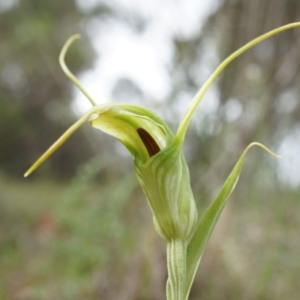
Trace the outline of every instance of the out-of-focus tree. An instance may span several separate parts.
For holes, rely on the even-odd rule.
[[[295,145],[299,144],[300,94],[300,32],[296,29],[281,34],[260,44],[240,57],[228,67],[219,78],[217,84],[217,108],[213,115],[199,115],[202,122],[195,122],[194,132],[189,133],[190,141],[187,142],[195,193],[207,201],[216,193],[216,187],[220,185],[239,153],[252,141],[259,140],[272,148],[281,150],[280,145],[288,135]],[[297,297],[291,285],[278,284],[285,277],[296,283],[299,278],[299,265],[296,259],[292,260],[293,254],[299,250],[299,243],[291,245],[290,241],[297,239],[297,235],[287,223],[292,222],[299,233],[299,216],[293,212],[300,207],[295,200],[300,195],[297,186],[284,181],[274,166],[278,161],[274,162],[254,150],[249,157],[236,191],[232,197],[219,227],[203,260],[203,268],[195,284],[191,299],[200,299],[198,295],[203,295],[203,299],[218,297],[234,299],[280,299],[286,296]],[[191,39],[175,39],[177,53],[174,64],[174,80],[179,79],[179,90],[197,90],[199,82],[197,67],[202,66],[211,69],[235,50],[259,35],[279,26],[300,21],[300,2],[295,0],[279,1],[261,1],[225,0],[216,12],[210,16],[202,32]],[[222,275],[216,272],[217,265],[227,267],[229,276],[225,285],[220,284]],[[226,241],[224,235],[228,233],[229,228],[239,240]],[[291,173],[299,187],[299,172],[293,172],[291,164]],[[288,252],[291,258],[290,267],[283,261]],[[287,148],[283,156],[300,149]],[[299,165],[299,158],[294,154],[294,163]],[[212,286],[219,290],[218,294],[212,291]],[[247,270],[247,275],[240,270]],[[292,135],[297,130],[298,135]]]
[[[50,180],[41,189],[36,186],[21,186],[19,194],[12,193],[14,185],[0,177],[0,234],[0,244],[5,253],[0,259],[4,290],[4,295],[38,295],[41,290],[45,295],[44,299],[57,298],[100,299],[163,299],[166,275],[164,250],[154,233],[146,205],[134,178],[125,178],[127,163],[106,157],[102,160],[92,160],[81,168],[63,199],[58,198],[65,186],[58,186],[53,200],[51,194],[52,184]],[[80,32],[84,35],[82,42],[71,48],[67,56],[67,63],[75,74],[92,67],[95,55],[87,36],[111,26],[123,26],[139,35],[143,39],[148,26],[155,24],[156,18],[150,19],[118,1],[77,1],[0,0],[0,169],[19,176],[74,120],[71,104],[73,96],[70,83],[59,67],[57,58],[62,45],[70,35]],[[299,127],[300,36],[298,28],[283,33],[257,46],[240,57],[226,69],[206,96],[192,121],[185,145],[195,196],[198,201],[200,214],[217,192],[242,150],[251,141],[258,140],[276,151],[283,138]],[[299,247],[299,190],[284,186],[274,167],[273,161],[257,150],[253,150],[247,159],[240,182],[227,207],[200,265],[200,270],[191,294],[191,299],[277,299],[298,298],[299,260],[295,252]],[[154,107],[175,128],[188,103],[219,62],[239,47],[261,34],[280,25],[300,20],[300,4],[298,0],[223,0],[202,28],[189,37],[174,33],[169,36],[175,54],[168,67],[171,85],[165,101],[151,101],[138,83],[122,74],[114,83],[110,96],[113,101],[134,103]],[[75,174],[75,169],[92,155],[93,149],[111,154],[116,150],[113,143],[105,143],[85,136],[83,127],[52,158],[46,173],[61,177]],[[14,275],[21,279],[15,284]],[[92,185],[97,179],[97,187]],[[125,160],[131,163],[128,155]]]
[[[0,53],[0,139],[1,143],[0,162],[2,170],[20,176],[37,157],[58,138],[63,131],[75,120],[70,108],[70,104],[72,99],[71,84],[62,72],[58,64],[58,56],[61,48],[66,39],[71,35],[78,32],[85,32],[84,21],[85,14],[78,11],[75,1],[37,1],[33,0],[17,1],[0,0],[0,31],[1,42]],[[51,167],[46,173],[52,172],[57,176],[68,176],[75,173],[76,163],[84,162],[92,153],[89,144],[81,131],[70,140],[67,145],[51,159]],[[94,53],[86,36],[85,43],[73,48],[68,55],[67,60],[72,66],[72,70],[76,73],[90,67],[94,57]],[[107,10],[103,9],[97,12],[105,14]]]
[[[248,143],[258,139],[267,143],[276,149],[285,136],[291,133],[300,120],[299,92],[300,64],[300,39],[299,30],[295,29],[284,33],[262,43],[241,56],[226,69],[220,77],[217,84],[218,92],[218,107],[215,114],[207,117],[201,128],[195,126],[195,132],[200,139],[191,138],[193,160],[203,163],[202,158],[206,160],[209,168],[215,158],[212,154],[212,148],[229,150],[228,145],[236,156]],[[196,91],[199,87],[199,74],[202,81],[203,71],[198,66],[212,69],[223,59],[240,47],[255,37],[276,27],[300,20],[300,3],[294,0],[280,1],[233,1],[229,0],[224,2],[214,14],[210,16],[201,34],[189,40],[176,39],[175,43],[177,52],[174,63],[174,86],[179,86],[178,90],[192,90]],[[229,170],[224,170],[224,175],[217,171],[213,177],[224,176]],[[250,166],[253,171],[259,165],[259,161]],[[208,54],[208,60],[203,62]],[[197,163],[194,169],[199,169]],[[212,131],[207,132],[208,126]]]

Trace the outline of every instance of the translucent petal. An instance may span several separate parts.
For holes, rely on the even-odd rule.
[[[142,107],[120,104],[108,104],[104,109],[90,119],[90,122],[92,126],[118,139],[130,152],[137,161],[146,162],[149,158],[163,149],[174,139],[173,134],[165,123],[151,112]]]

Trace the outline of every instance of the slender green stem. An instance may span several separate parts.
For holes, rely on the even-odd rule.
[[[167,283],[167,300],[183,300],[185,288],[186,272],[186,252],[187,248],[184,241],[179,240],[173,240],[167,244],[167,255],[168,275],[169,277]]]
[[[92,108],[85,114],[74,124],[50,147],[32,166],[28,169],[24,175],[24,178],[28,176],[36,169],[64,143],[73,133],[87,121],[92,114],[97,113],[104,107],[100,105],[99,106],[95,106]]]
[[[73,42],[81,37],[79,34],[77,34],[70,37],[65,44],[62,49],[59,58],[59,62],[62,69],[66,75],[79,89],[87,98],[93,106],[96,106],[97,104],[85,90],[79,81],[71,71],[70,71],[65,62],[65,56],[67,51]]]
[[[243,53],[257,44],[268,38],[281,32],[292,28],[300,26],[300,22],[296,23],[292,23],[275,29],[259,37],[254,39],[233,53],[221,63],[213,73],[204,84],[195,96],[188,108],[180,123],[176,136],[177,141],[180,145],[183,143],[186,131],[190,121],[197,108],[208,89],[215,80],[219,74],[223,71],[226,66]]]

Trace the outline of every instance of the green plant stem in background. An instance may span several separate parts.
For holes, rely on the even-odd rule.
[[[250,48],[262,41],[285,30],[300,26],[300,23],[293,23],[273,30],[253,40],[239,49],[222,62],[208,79],[196,95],[181,120],[175,136],[167,124],[151,111],[139,106],[123,104],[110,104],[96,105],[95,101],[91,98],[74,75],[69,70],[65,64],[64,57],[69,47],[74,40],[78,39],[79,35],[72,36],[66,43],[60,55],[60,63],[64,72],[85,95],[94,107],[72,126],[33,164],[25,174],[26,177],[31,173],[69,138],[81,125],[89,119],[90,123],[93,127],[117,138],[128,150],[133,155],[136,174],[147,199],[153,215],[154,228],[167,244],[167,265],[168,269],[167,294],[167,300],[188,300],[190,290],[204,250],[217,221],[223,209],[239,178],[245,157],[251,147],[259,146],[274,156],[279,157],[262,144],[256,142],[249,145],[244,151],[222,188],[219,194],[205,212],[200,220],[198,220],[197,210],[191,188],[188,167],[182,152],[182,146],[189,123],[199,104],[210,86],[229,63]]]

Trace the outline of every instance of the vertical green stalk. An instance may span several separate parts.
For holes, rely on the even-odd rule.
[[[167,243],[167,261],[168,273],[169,277],[167,283],[167,300],[184,300],[184,295],[186,280],[186,261],[187,247],[185,242],[179,239],[175,239]]]

